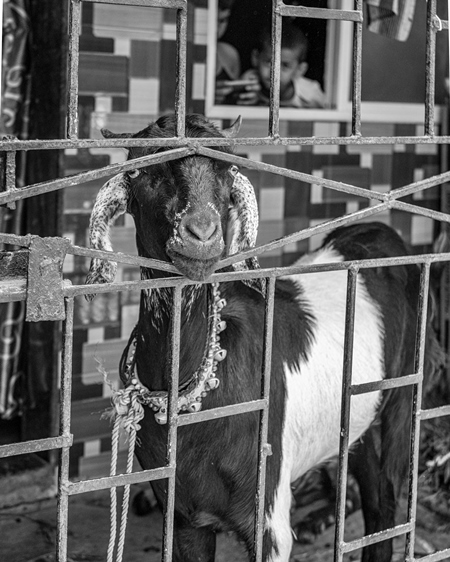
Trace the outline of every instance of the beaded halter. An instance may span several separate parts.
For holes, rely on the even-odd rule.
[[[226,304],[226,300],[220,297],[219,284],[215,282],[212,286],[212,297],[209,307],[209,320],[207,341],[200,367],[195,371],[188,383],[179,388],[177,411],[196,412],[200,411],[202,407],[202,400],[208,392],[217,388],[220,382],[217,376],[218,362],[224,360],[227,354],[226,350],[220,348],[220,334],[226,327],[226,322],[221,320],[220,312]],[[115,405],[118,412],[122,409],[128,408],[131,400],[131,395],[135,396],[142,405],[147,405],[155,412],[154,417],[159,424],[167,423],[168,403],[168,391],[150,391],[141,383],[135,370],[136,361],[135,357],[136,343],[135,335],[131,343],[132,349],[126,362],[123,374],[121,376],[125,386],[124,392],[118,393],[114,399]]]

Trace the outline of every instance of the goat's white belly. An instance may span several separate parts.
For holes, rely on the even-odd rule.
[[[301,298],[315,319],[313,331],[314,339],[308,354],[307,360],[300,363],[300,369],[291,370],[285,364],[286,404],[282,438],[282,459],[280,475],[272,509],[267,515],[266,524],[277,538],[279,553],[273,552],[267,559],[271,562],[284,562],[288,560],[292,541],[290,530],[289,513],[291,502],[291,483],[311,468],[338,453],[341,416],[341,407],[347,278],[347,271],[335,271],[323,273],[296,275],[288,277],[303,287],[303,294]],[[369,294],[359,275],[357,288],[353,358],[352,383],[359,383],[381,380],[384,376],[384,368],[381,313]],[[351,397],[350,443],[355,442],[373,421],[380,398],[379,391]],[[342,261],[342,256],[328,248],[301,259],[305,263],[326,263]]]
[[[314,339],[307,360],[300,365],[300,371],[291,371],[285,366],[287,399],[282,441],[283,465],[291,465],[290,481],[294,480],[310,468],[338,453],[340,432],[341,408],[347,279],[347,271],[334,271],[330,272],[290,276],[304,289],[303,298],[316,321],[313,331]],[[359,383],[380,380],[384,377],[384,369],[381,314],[377,306],[370,297],[360,275],[359,275],[356,299],[352,383]],[[373,392],[362,395],[353,396],[351,400],[350,443],[358,439],[373,421],[380,398],[380,392]],[[313,263],[324,263],[343,259],[334,250],[326,249],[314,255]]]

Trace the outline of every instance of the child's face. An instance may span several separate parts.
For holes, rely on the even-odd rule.
[[[281,48],[281,54],[280,77],[280,93],[282,94],[291,84],[294,74],[298,71],[303,74],[307,69],[303,70],[307,63],[299,63],[300,54],[299,49]],[[271,48],[267,46],[260,52],[254,51],[253,56],[253,63],[259,74],[261,82],[265,88],[270,89],[270,76],[272,55]]]

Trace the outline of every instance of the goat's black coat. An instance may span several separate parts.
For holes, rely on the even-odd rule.
[[[252,553],[253,545],[259,414],[249,413],[181,427],[178,431],[175,517],[174,560],[178,562],[213,562],[215,549],[215,530],[234,530]],[[216,231],[226,237],[232,178],[225,163],[194,156],[144,169],[137,180],[131,179],[129,211],[135,218],[139,255],[168,260],[167,241],[173,234],[175,217],[192,202],[192,207],[202,208],[210,201],[217,209],[221,219]],[[395,502],[408,462],[411,389],[403,388],[387,392],[380,406],[377,419],[360,441],[353,445],[350,464],[360,486],[367,534],[394,525]],[[266,510],[271,510],[283,460],[282,435],[287,396],[284,368],[301,371],[301,364],[309,359],[316,329],[316,319],[308,307],[300,285],[288,279],[279,279],[276,285],[273,332],[272,366],[268,441],[273,453],[267,460]],[[203,409],[260,399],[265,300],[260,293],[239,281],[220,284],[220,290],[227,303],[221,314],[228,326],[221,336],[221,346],[228,351],[227,359],[219,364],[220,387],[204,399]],[[360,272],[371,298],[381,311],[385,377],[394,377],[413,373],[414,348],[419,279],[418,266],[397,266],[389,268],[364,269]],[[142,295],[138,325],[135,331],[137,371],[140,379],[150,390],[167,389],[170,366],[171,293],[165,289]],[[379,222],[339,228],[327,236],[323,246],[331,246],[347,261],[407,254],[406,247],[394,231]],[[185,384],[200,365],[207,335],[207,285],[197,285],[194,289],[186,287],[181,329],[180,358],[180,385]],[[139,433],[140,445],[135,451],[143,468],[163,466],[166,461],[167,426],[157,424],[151,411],[147,411]],[[220,132],[200,116],[187,116],[186,135],[194,137],[222,136]],[[174,137],[174,118],[168,116],[133,136],[138,137]],[[364,549],[363,562],[389,562],[392,551],[391,540]],[[265,560],[280,547],[272,530],[267,528],[264,539]],[[180,261],[185,273],[202,266],[202,260],[185,255]],[[152,485],[160,505],[164,504],[165,482],[155,481]],[[144,269],[143,277],[158,277],[163,273]],[[135,157],[151,151],[132,148],[130,156]],[[215,245],[211,245],[211,262],[217,261]],[[195,176],[199,180],[191,186],[185,178]],[[193,176],[186,171],[189,165],[197,170]]]

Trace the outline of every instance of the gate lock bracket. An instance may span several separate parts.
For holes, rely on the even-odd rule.
[[[26,321],[52,321],[65,319],[65,314],[62,273],[63,262],[71,241],[67,238],[49,237],[43,238],[33,235],[29,247],[28,274],[26,314]]]

